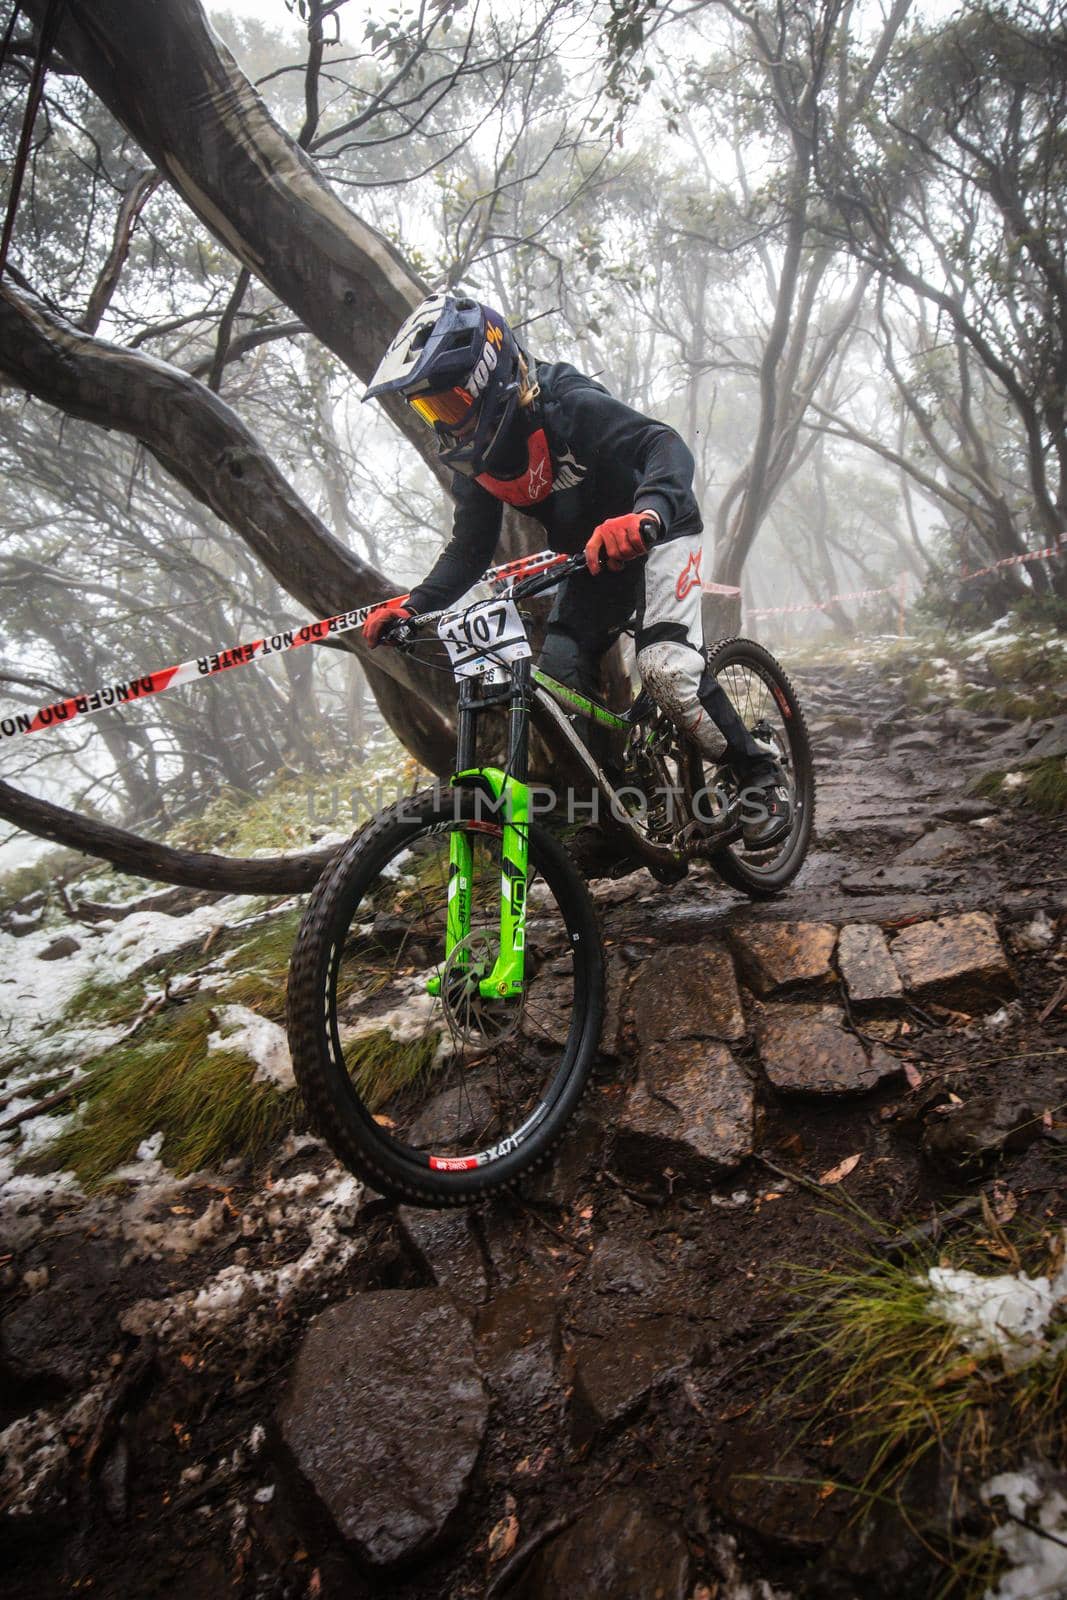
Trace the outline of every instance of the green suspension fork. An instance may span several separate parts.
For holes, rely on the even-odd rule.
[[[478,983],[482,998],[508,998],[522,993],[524,982],[525,935],[529,840],[529,786],[494,767],[474,768],[453,775],[452,784],[475,786],[490,793],[496,813],[503,798],[502,866],[499,951],[491,973]],[[449,876],[446,922],[445,960],[470,932],[473,861],[473,841],[469,833],[457,827],[450,835]],[[441,978],[436,976],[426,982],[429,994],[440,994]]]

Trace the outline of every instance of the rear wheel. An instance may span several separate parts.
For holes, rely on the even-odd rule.
[[[599,1042],[603,1005],[603,956],[593,906],[584,882],[558,843],[536,825],[531,827],[524,985],[521,994],[504,999],[482,997],[479,985],[499,953],[502,828],[475,814],[473,797],[458,794],[412,798],[375,821],[349,846],[315,890],[303,919],[290,967],[288,1016],[294,1071],[314,1121],[340,1159],[378,1190],[429,1205],[464,1204],[512,1181],[551,1152],[580,1098]],[[451,839],[458,829],[468,837],[472,852],[470,934],[445,957]]]
[[[792,824],[786,837],[766,851],[753,851],[740,840],[726,846],[711,858],[716,872],[730,886],[754,898],[771,898],[785,888],[799,872],[810,845],[815,813],[815,783],[810,741],[795,689],[779,663],[764,647],[751,640],[729,639],[708,651],[708,664],[753,737],[772,748],[784,772],[793,805]],[[690,786],[695,795],[702,787],[709,793],[736,786],[728,768],[706,761],[692,744],[688,748]],[[697,808],[696,815],[706,821],[706,813]]]

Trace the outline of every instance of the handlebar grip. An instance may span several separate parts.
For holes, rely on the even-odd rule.
[[[639,531],[647,548],[651,549],[662,539],[665,533],[664,527],[658,517],[643,517],[639,525]]]

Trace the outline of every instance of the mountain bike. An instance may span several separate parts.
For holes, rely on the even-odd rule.
[[[295,1071],[311,1117],[341,1161],[379,1192],[430,1206],[468,1203],[512,1182],[551,1154],[581,1098],[598,1048],[604,1008],[605,962],[593,897],[566,844],[596,801],[622,854],[623,871],[643,865],[662,882],[679,882],[697,860],[706,860],[726,883],[756,898],[777,894],[799,871],[811,840],[815,787],[809,741],[795,690],[774,657],[751,640],[726,639],[707,651],[709,664],[757,740],[777,755],[791,790],[793,813],[788,836],[762,853],[745,848],[742,794],[727,762],[709,763],[644,692],[624,714],[549,678],[534,665],[521,602],[561,582],[585,560],[546,552],[519,565],[520,577],[494,596],[457,611],[416,615],[393,629],[397,647],[418,654],[431,627],[446,648],[458,686],[457,755],[451,781],[402,799],[372,819],[333,862],[310,897],[291,959],[287,1021]],[[529,778],[531,727],[560,760],[584,776],[584,798],[572,819],[558,792]],[[498,739],[503,712],[507,747],[498,764],[478,765],[479,724],[494,713]],[[575,720],[584,718],[614,744],[617,762],[595,757]]]

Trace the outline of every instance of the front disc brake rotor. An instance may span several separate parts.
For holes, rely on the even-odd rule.
[[[479,984],[492,973],[499,950],[499,935],[476,929],[453,946],[443,969],[440,992],[448,1028],[455,1044],[480,1049],[492,1048],[506,1042],[519,1030],[526,997],[482,997]]]

